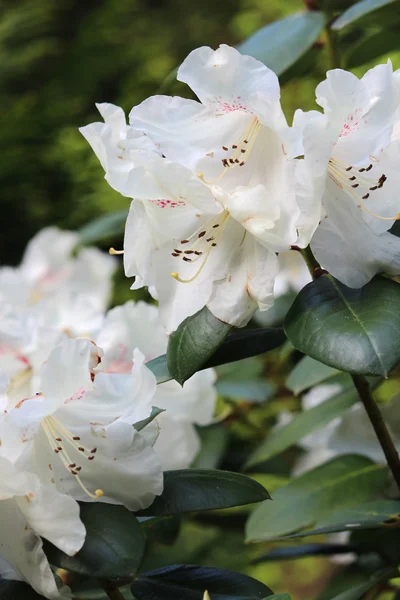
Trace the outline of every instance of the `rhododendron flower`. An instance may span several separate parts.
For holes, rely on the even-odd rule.
[[[159,299],[161,320],[168,330],[174,330],[182,320],[206,305],[220,319],[236,326],[244,326],[256,309],[265,310],[273,304],[273,284],[277,269],[276,252],[289,249],[292,244],[306,246],[320,219],[320,203],[300,181],[303,177],[295,157],[303,154],[301,130],[288,127],[281,108],[279,86],[276,75],[261,63],[224,45],[216,51],[203,47],[192,52],[179,69],[178,78],[188,83],[202,102],[159,96],[151,98],[132,110],[130,117],[131,129],[127,128],[118,109],[100,106],[106,122],[83,128],[82,132],[91,144],[106,171],[106,179],[122,194],[133,199],[125,231],[124,260],[126,276],[136,276],[135,287],[148,285],[153,295]],[[146,149],[138,149],[138,129],[144,134]]]
[[[22,398],[6,407],[0,425],[0,455],[5,456],[21,468],[37,473],[42,482],[83,501],[95,500],[123,504],[132,510],[147,507],[162,490],[162,468],[151,445],[143,435],[134,429],[133,425],[148,418],[151,413],[156,385],[154,375],[143,365],[143,357],[137,350],[133,354],[133,369],[125,374],[98,373],[96,369],[101,359],[102,351],[88,339],[68,339],[55,348],[41,368],[36,395]]]
[[[114,259],[107,254],[95,248],[82,248],[75,257],[72,252],[79,242],[79,236],[76,232],[63,231],[55,227],[49,227],[42,230],[28,243],[20,266],[15,268],[9,267],[0,267],[0,298],[9,302],[16,307],[25,308],[40,301],[56,297],[60,303],[68,304],[67,298],[72,299],[79,294],[85,294],[90,301],[97,310],[105,310],[107,306],[111,292],[111,279],[116,267]]]
[[[159,425],[159,434],[153,449],[158,453],[164,469],[176,469],[188,467],[200,449],[200,441],[194,425],[206,425],[212,422],[217,393],[213,385],[216,379],[215,370],[210,369],[197,373],[181,386],[174,380],[157,385],[153,401],[154,406],[166,410],[155,419]],[[146,361],[165,353],[167,348],[168,338],[160,322],[158,309],[154,306],[141,302],[135,303],[131,301],[122,306],[111,309],[106,316],[103,328],[96,339],[105,352],[99,367],[107,372],[122,373],[131,372],[133,351],[137,346],[144,353]]]
[[[65,585],[58,588],[52,571],[42,548],[43,544],[40,536],[44,537],[67,554],[72,556],[78,552],[82,546],[86,535],[85,529],[79,517],[79,505],[70,497],[57,491],[54,485],[43,485],[35,474],[19,470],[5,458],[0,457],[0,576],[5,579],[25,580],[41,595],[52,600],[72,597]]]
[[[304,130],[304,164],[314,185],[314,193],[322,198],[323,206],[326,213],[311,242],[311,247],[320,263],[344,284],[354,288],[363,287],[379,270],[394,274],[400,272],[400,240],[387,231],[399,217],[400,205],[398,199],[398,192],[400,184],[400,143],[396,138],[399,116],[400,88],[398,84],[398,73],[393,74],[392,66],[389,62],[369,70],[361,80],[351,73],[338,69],[328,72],[327,79],[316,88],[317,102],[324,110],[324,115],[316,112],[304,113],[298,110],[293,123]]]

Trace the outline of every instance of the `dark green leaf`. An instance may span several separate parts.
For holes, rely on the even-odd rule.
[[[247,523],[246,531],[247,541],[259,541],[279,538],[300,530],[312,530],[318,527],[319,523],[329,518],[334,512],[355,506],[372,498],[382,492],[387,475],[387,467],[373,463],[370,459],[357,455],[344,455],[331,460],[324,464],[304,474],[278,489],[274,494],[273,502],[263,503],[254,510]]]
[[[73,557],[68,556],[47,542],[45,542],[45,551],[50,563],[58,567],[88,576],[106,578],[131,577],[135,575],[143,556],[145,544],[144,537],[140,524],[134,515],[124,507],[109,504],[95,503],[81,503],[81,518],[86,528],[87,534],[85,542],[81,550]]]
[[[201,370],[234,362],[259,355],[276,348],[280,346],[286,338],[282,328],[261,328],[259,329],[245,329],[233,332],[225,338],[222,344],[210,358],[204,363],[200,365],[200,361],[198,357],[193,357],[197,365],[197,370]],[[162,383],[173,378],[167,363],[168,358],[165,354],[148,362],[147,365],[155,375],[158,383]],[[188,371],[193,370],[193,364],[190,370],[188,363],[186,367]],[[191,343],[191,349],[195,354],[195,348]],[[185,364],[187,359],[184,356]],[[202,343],[204,346],[204,339]]]
[[[325,11],[340,11],[346,9],[355,4],[357,0],[321,0],[321,9]]]
[[[135,431],[140,431],[146,427],[149,424],[158,416],[163,412],[165,412],[165,409],[161,409],[157,407],[152,407],[152,409],[151,413],[149,417],[138,422],[133,427],[137,430]]]
[[[306,10],[292,15],[263,27],[237,47],[242,54],[249,55],[263,62],[278,75],[282,73],[297,61],[317,40],[326,22],[326,18],[323,12]]]
[[[390,4],[397,2],[399,0],[363,0],[358,2],[346,10],[332,25],[332,29],[336,30],[340,30],[349,25],[354,23],[361,18],[370,13]]]
[[[147,538],[152,541],[156,541],[163,544],[170,545],[174,543],[180,531],[181,520],[179,515],[170,515],[172,516],[152,517],[139,519],[141,522],[141,526]]]
[[[284,546],[275,548],[251,561],[251,564],[257,564],[265,562],[300,559],[301,558],[312,556],[331,556],[337,554],[347,554],[355,551],[356,545],[328,543],[314,543],[312,544],[305,544],[293,546]]]
[[[352,373],[387,376],[389,372],[400,360],[400,284],[382,277],[377,277],[360,289],[352,289],[345,286],[329,275],[323,276],[309,284],[299,293],[286,318],[285,325],[286,334],[295,347],[304,353],[329,366]]]
[[[261,600],[266,597],[273,598],[272,593],[270,589],[260,582],[248,576],[223,569],[219,569],[194,565],[175,565],[144,573],[140,579],[134,581],[131,588],[133,594],[137,600],[202,600],[206,589],[213,600]]]
[[[256,380],[240,381],[236,380],[232,381],[223,379],[218,381],[215,386],[218,392],[225,397],[237,400],[244,400],[259,403],[265,402],[271,398],[275,392],[276,387],[273,383],[263,380]]]
[[[128,210],[122,210],[117,212],[104,215],[92,221],[83,227],[78,231],[80,238],[80,244],[92,244],[112,238],[123,233],[125,224],[128,214]]]
[[[307,389],[324,382],[338,374],[338,370],[328,366],[306,355],[295,367],[290,374],[284,385],[296,395],[297,395]]]
[[[314,407],[297,414],[289,423],[273,430],[256,450],[249,458],[246,467],[252,467],[256,464],[263,462],[286,449],[314,431],[319,429],[325,426],[335,418],[341,415],[358,401],[358,394],[354,389],[347,392],[341,392],[337,395]]]
[[[355,546],[361,548],[363,552],[375,553],[382,557],[387,564],[399,564],[400,561],[399,524],[392,527],[382,527],[379,529],[364,529],[351,531],[350,543]]]
[[[383,570],[377,573],[372,576],[366,581],[332,598],[332,600],[359,600],[365,596],[366,592],[372,589],[378,584],[385,581],[398,575],[398,571],[392,568]]]
[[[369,36],[363,37],[359,43],[352,47],[345,57],[346,68],[349,69],[363,65],[383,55],[399,49],[400,47],[399,35],[397,30],[388,30],[384,30]]]
[[[224,323],[218,319],[209,311],[206,306],[196,314],[187,318],[170,336],[167,351],[167,359],[168,369],[174,379],[182,385],[188,379],[196,372],[200,370],[216,351],[230,331],[231,326]]]
[[[179,514],[181,513],[225,508],[258,502],[271,498],[265,488],[255,481],[241,474],[225,471],[198,469],[189,469],[185,470],[169,471],[164,473],[164,492],[158,496],[150,507],[135,514],[142,516],[153,516]]]
[[[232,333],[226,338],[221,346],[206,363],[203,368],[207,368],[241,360],[246,358],[253,357],[274,349],[282,345],[286,339],[285,333],[282,328],[260,328],[258,329],[245,329],[237,330]]]
[[[0,584],[0,600],[43,600],[44,596],[40,595],[33,590],[28,584],[22,582],[16,581],[2,581]]]

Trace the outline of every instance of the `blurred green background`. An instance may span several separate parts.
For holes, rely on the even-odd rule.
[[[0,11],[0,134],[1,154],[0,169],[1,209],[0,262],[7,265],[18,262],[27,240],[43,226],[54,224],[73,229],[106,212],[128,207],[128,201],[111,190],[103,181],[103,173],[93,153],[78,131],[78,127],[98,119],[95,102],[108,101],[122,106],[128,113],[132,106],[158,91],[165,77],[197,46],[208,45],[215,47],[220,43],[236,44],[265,24],[303,7],[302,0],[234,0],[216,1],[154,0],[2,0]],[[296,100],[303,108],[312,103],[312,83],[308,94],[303,94],[304,100],[296,93]],[[181,94],[188,93],[183,86],[174,86],[173,91]]]

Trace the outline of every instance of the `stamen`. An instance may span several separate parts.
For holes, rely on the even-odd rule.
[[[111,247],[109,249],[109,254],[112,255],[122,255],[124,254],[124,250],[116,250],[115,248]]]
[[[89,454],[88,459],[93,460],[97,448],[89,450],[81,446],[77,446],[76,441],[81,439],[79,436],[73,436],[69,430],[63,426],[61,422],[56,418],[51,416],[44,419],[41,424],[48,440],[55,453],[58,455],[63,465],[74,477],[86,495],[93,499],[97,499],[104,495],[103,490],[97,489],[94,494],[90,492],[81,479],[78,473],[82,470],[82,466],[77,466],[76,462],[72,461],[64,445],[59,447],[55,442],[60,442],[69,443],[71,447],[77,451]],[[59,432],[63,434],[61,439]]]
[[[348,177],[349,181],[357,180],[357,183],[349,185],[346,180],[343,171],[349,171],[354,167],[345,167],[344,163],[336,159],[330,158],[328,172],[330,178],[342,189],[346,190],[353,198],[356,202],[357,206],[376,218],[387,221],[400,220],[400,213],[394,216],[386,217],[377,214],[370,210],[361,200],[367,200],[370,196],[369,192],[382,188],[387,179],[386,174],[381,174],[378,180],[370,179],[363,175]],[[365,189],[368,185],[368,192],[359,198],[353,190],[361,186]],[[365,171],[371,171],[374,165],[370,163],[367,168],[362,168],[358,169],[359,174]],[[370,186],[371,183],[377,182],[375,185]],[[374,158],[370,157],[371,161]]]

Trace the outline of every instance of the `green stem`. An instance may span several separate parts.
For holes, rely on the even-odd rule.
[[[389,467],[400,490],[400,459],[388,429],[385,423],[381,412],[372,395],[368,381],[362,375],[352,375],[353,382],[357,390],[359,396],[364,405],[366,411],[379,441]]]
[[[340,58],[338,49],[337,44],[337,38],[335,32],[330,28],[331,20],[330,21],[325,28],[326,42],[326,46],[328,53],[329,57],[330,69],[340,68]]]
[[[307,248],[301,249],[300,250],[301,254],[308,268],[313,279],[315,278],[315,270],[321,268],[318,262],[314,256],[310,247],[310,246],[305,247]]]

